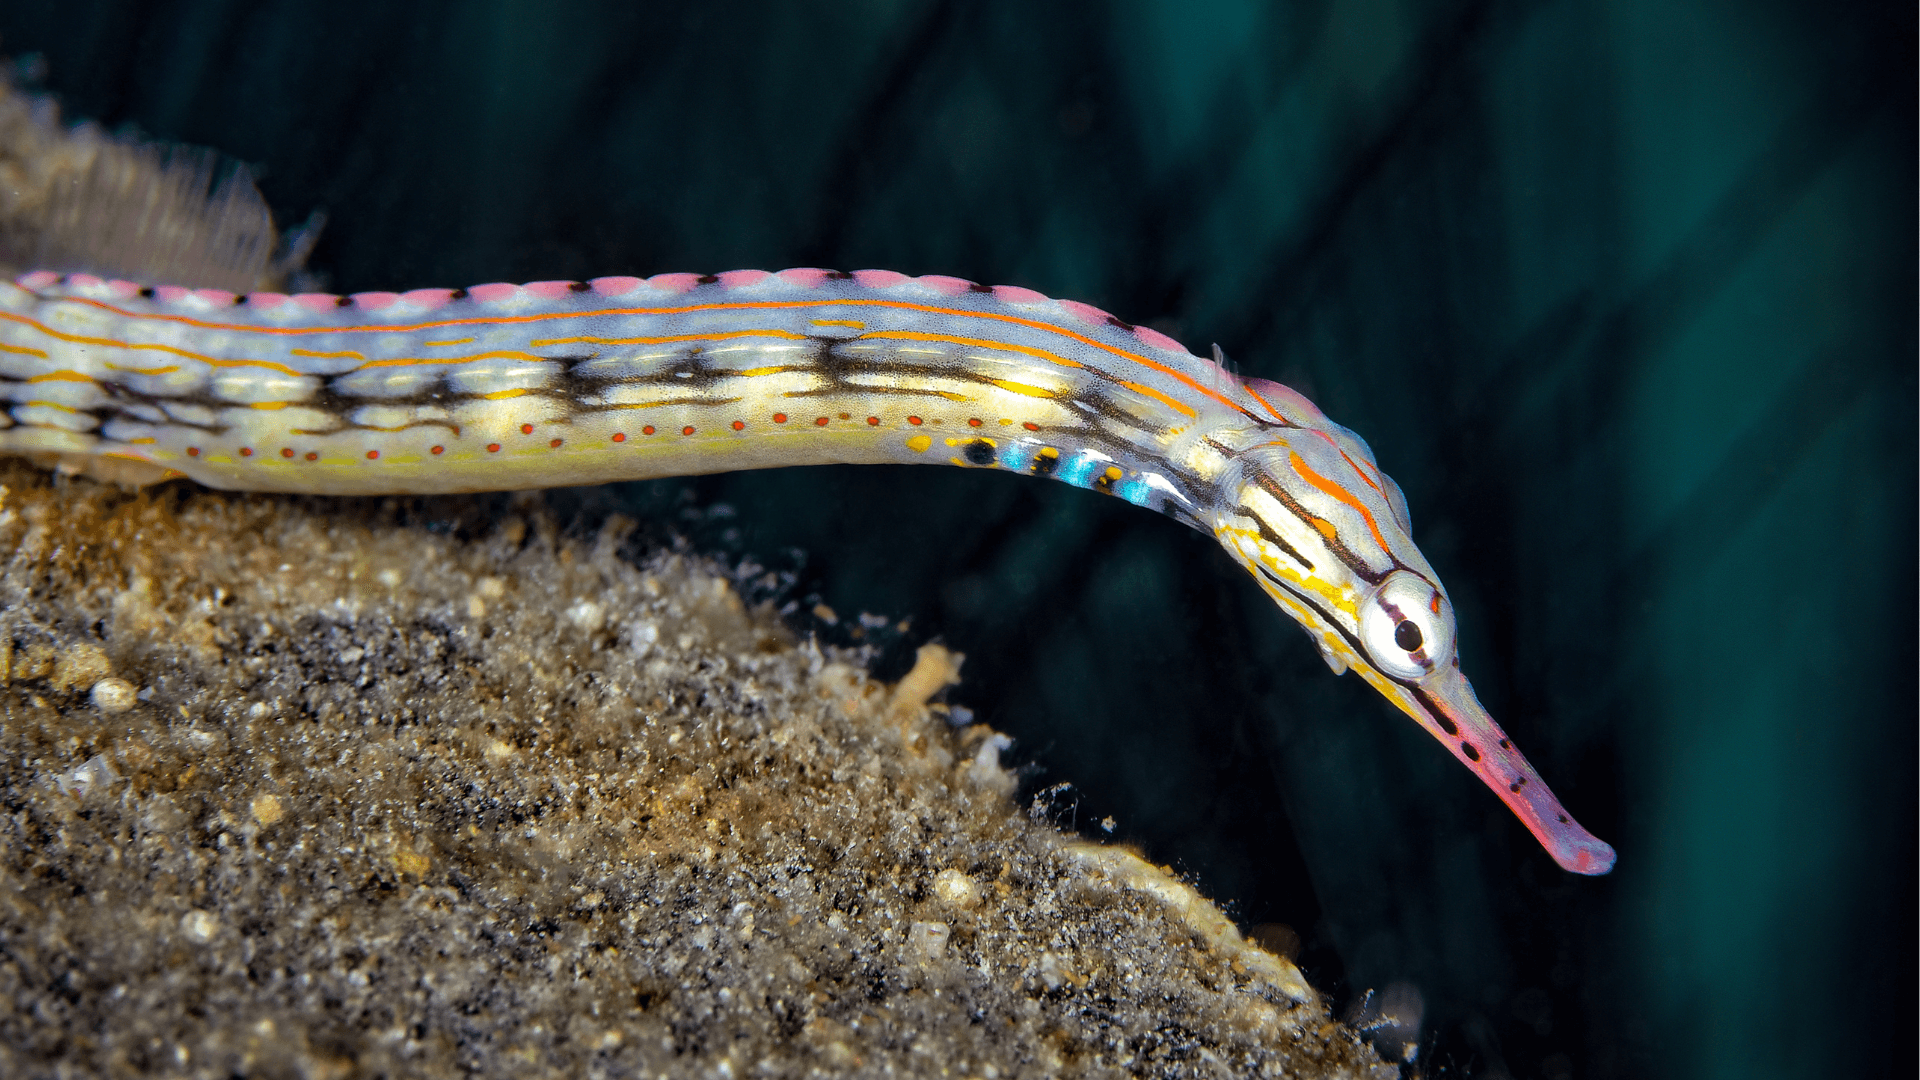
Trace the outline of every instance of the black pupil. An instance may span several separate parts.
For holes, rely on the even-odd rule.
[[[1423,643],[1423,638],[1419,627],[1410,620],[1402,620],[1396,627],[1394,633],[1394,641],[1401,649],[1410,653],[1419,649]]]

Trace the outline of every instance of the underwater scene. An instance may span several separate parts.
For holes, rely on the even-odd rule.
[[[0,9],[11,91],[119,137],[215,149],[197,182],[259,187],[283,246],[246,253],[289,294],[464,289],[495,283],[620,281],[793,267],[896,273],[803,281],[876,289],[920,277],[973,315],[1040,294],[1113,314],[1071,347],[1167,342],[1298,394],[1259,404],[1286,427],[1332,421],[1323,444],[1372,490],[1356,502],[1295,455],[1274,502],[1329,494],[1357,515],[1278,548],[1352,566],[1361,588],[1433,580],[1382,632],[1427,667],[1385,669],[1364,613],[1341,622],[1182,512],[1181,473],[1092,469],[950,438],[952,468],[811,463],[584,485],[565,474],[458,490],[562,485],[534,511],[507,495],[475,494],[396,513],[429,535],[476,535],[514,514],[587,545],[614,533],[628,555],[708,557],[761,624],[713,615],[756,649],[780,634],[860,663],[945,727],[1026,820],[1128,850],[1214,901],[1240,937],[1288,961],[1378,1061],[1327,1075],[1533,1079],[1884,1076],[1912,1069],[1916,991],[1916,588],[1916,27],[1912,5],[1538,0],[1049,3],[859,0],[842,4],[73,2]],[[1285,1067],[1192,1052],[1022,1059],[1032,1074],[1224,1075]],[[565,608],[590,634],[678,578],[657,568]],[[1497,730],[1410,689],[1455,659]],[[12,268],[134,274],[63,249],[8,250]],[[958,916],[913,922],[897,947],[942,956]],[[1088,981],[1045,953],[1032,978],[1060,1003]],[[943,870],[930,893],[971,912],[973,878]],[[1228,406],[1242,382],[1160,371]],[[30,168],[0,152],[0,197],[20,202]],[[257,523],[248,527],[339,551],[339,534]],[[177,285],[248,291],[187,259]],[[822,1049],[813,1072],[858,1074],[869,1059]],[[501,557],[499,574],[596,588]],[[814,1039],[824,1018],[770,1036]],[[758,286],[733,275],[674,287]]]

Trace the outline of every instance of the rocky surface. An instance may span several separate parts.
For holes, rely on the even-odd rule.
[[[1211,903],[1127,851],[1077,843],[1018,810],[993,731],[951,728],[936,697],[956,680],[958,659],[934,646],[896,687],[874,682],[852,656],[800,641],[697,560],[627,551],[621,522],[570,539],[531,500],[327,501],[221,495],[175,485],[137,495],[0,461],[0,794],[0,1071],[10,1076],[162,1074],[331,1077],[460,1075],[1396,1076],[1328,1012],[1290,964],[1245,943]]]

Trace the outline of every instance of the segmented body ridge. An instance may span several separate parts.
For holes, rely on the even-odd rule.
[[[824,462],[926,461],[1017,470],[1109,492],[1196,524],[1222,451],[1246,429],[1308,421],[1318,413],[1295,395],[1263,395],[1164,336],[1089,307],[1016,288],[876,271],[794,270],[554,282],[334,296],[153,289],[81,275],[34,274],[0,290],[0,388],[9,400],[0,449],[154,465],[216,487],[344,493],[424,492],[529,487]]]

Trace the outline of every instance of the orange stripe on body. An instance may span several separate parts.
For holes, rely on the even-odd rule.
[[[1056,334],[1119,358],[1167,375],[1237,413],[1247,415],[1246,408],[1178,370],[1144,356],[1113,346],[1053,323],[1012,315],[868,298],[838,298],[825,300],[736,302],[653,308],[615,308],[509,316],[488,316],[397,324],[304,327],[277,327],[222,323],[181,315],[134,313],[97,299],[62,296],[61,302],[88,304],[128,319],[166,321],[208,329],[278,336],[351,333],[408,333],[444,327],[527,324],[551,320],[638,315],[665,315],[710,311],[789,310],[812,307],[863,306],[993,321]],[[714,339],[727,334],[687,335],[684,340]],[[969,340],[928,334],[928,339],[962,342]],[[993,347],[1023,351],[1022,347],[995,341]],[[39,326],[19,316],[0,312],[0,316]],[[556,339],[592,343],[592,338]],[[772,336],[785,333],[745,331],[740,334],[762,333]],[[883,332],[898,335],[910,332]]]
[[[1363,482],[1367,484],[1384,497],[1385,493],[1380,484],[1368,476],[1368,470],[1364,468],[1341,449],[1341,455],[1353,469]]]
[[[578,343],[611,345],[666,344],[694,341],[723,340],[744,337],[771,337],[789,340],[802,341],[808,340],[806,336],[788,331],[769,328],[763,329],[651,337],[619,338],[579,337],[531,340],[528,345],[535,347]],[[667,309],[672,310],[692,310],[688,309]]]
[[[0,311],[0,320],[12,321],[32,328],[55,339],[72,343],[139,350],[159,351],[206,363],[216,367],[256,366],[269,368],[294,376],[312,375],[280,363],[256,359],[222,359],[156,343],[135,343],[106,338],[100,338],[64,333],[28,317],[9,312]],[[254,328],[234,326],[225,329],[249,332]]]
[[[1136,392],[1156,399],[1177,411],[1190,418],[1197,417],[1197,410],[1157,390],[1142,384],[1122,380],[1118,380],[1119,385]]]
[[[1242,388],[1244,389],[1272,414],[1275,419],[1283,423],[1292,424],[1277,409],[1254,389],[1251,384],[1242,380]]]
[[[990,351],[1011,352],[1029,356],[1062,366],[1073,368],[1084,368],[1079,362],[1046,350],[992,339],[960,337],[917,331],[874,331],[859,335],[852,340],[884,339],[929,342],[984,349]]]
[[[1357,511],[1364,519],[1382,551],[1391,555],[1391,549],[1382,535],[1371,513],[1352,493],[1335,481],[1321,475],[1310,468],[1297,452],[1289,452],[1290,462],[1296,474],[1313,486]]]
[[[1378,474],[1377,467],[1373,468],[1374,477],[1369,477],[1369,468],[1364,468],[1349,455],[1329,433],[1315,428],[1313,433],[1320,437],[1336,450],[1362,480],[1384,497],[1385,492],[1381,484],[1375,481]]]

